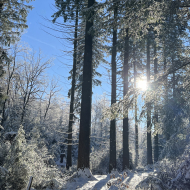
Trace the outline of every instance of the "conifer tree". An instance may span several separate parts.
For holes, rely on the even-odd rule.
[[[69,169],[72,165],[72,126],[74,122],[74,100],[76,79],[76,73],[77,55],[77,44],[78,22],[78,0],[76,0],[76,4],[77,6],[76,11],[75,26],[74,43],[74,48],[73,63],[73,67],[72,84],[71,93],[70,110],[69,122],[68,137],[68,142],[67,155],[67,159],[66,168]]]
[[[92,53],[93,39],[93,35],[94,34],[90,33],[90,29],[92,29],[93,25],[93,19],[94,13],[93,6],[95,2],[95,0],[88,0],[88,8],[89,12],[87,12],[86,17],[85,39],[84,63],[83,69],[83,73],[82,94],[81,106],[80,125],[79,139],[78,160],[78,166],[77,166],[79,169],[90,168],[90,142],[91,116],[91,111],[92,91],[92,73],[93,69],[92,62]]]
[[[151,132],[151,103],[149,102],[147,102],[147,164],[151,164],[153,163],[152,160],[152,149]],[[150,36],[151,35],[147,35],[147,45],[146,43],[147,47],[147,84],[150,84]],[[150,32],[148,33],[150,34]]]
[[[116,67],[116,57],[117,49],[116,51],[117,35],[117,5],[116,1],[113,1],[114,5],[114,17],[113,34],[113,39],[112,44],[113,42],[112,49],[112,56],[111,60],[112,74],[111,93],[111,104],[112,106],[115,102],[116,103]],[[110,155],[109,170],[110,174],[113,169],[116,169],[116,120],[115,118],[111,120],[110,125]]]
[[[158,132],[156,132],[156,134],[154,138],[154,162],[157,162],[158,161],[159,153],[159,145]],[[154,43],[154,81],[156,81],[158,72],[158,65],[157,54],[157,50],[156,43]],[[157,128],[155,127],[158,123],[158,104],[157,106],[158,102],[157,99],[158,99],[157,95],[155,95],[154,106],[154,127]],[[156,91],[156,88],[155,89]]]
[[[124,108],[124,112],[123,127],[123,170],[127,168],[129,169],[129,131],[128,114],[128,108]],[[128,78],[129,72],[129,38],[128,29],[126,29],[125,45],[124,54],[124,69],[123,67],[124,73],[123,91],[123,96],[127,95],[129,86],[129,81],[128,83],[129,77]]]
[[[134,102],[135,106],[135,155],[136,153],[135,158],[135,166],[139,165],[138,164],[139,151],[138,150],[139,146],[138,137],[138,127],[137,112],[137,96],[135,93],[135,99],[134,97],[135,104]],[[135,47],[133,49],[134,63],[133,62],[134,70],[134,87],[136,90],[137,76],[137,67],[135,55]],[[135,44],[133,45],[135,46]]]
[[[67,143],[68,141],[67,148],[67,156],[66,165],[67,171],[72,165],[72,126],[74,122],[74,103],[75,93],[76,83],[77,57],[77,53],[78,33],[78,23],[79,17],[78,19],[79,13],[79,0],[75,0],[75,1],[68,2],[66,1],[56,1],[55,3],[58,10],[58,11],[51,16],[54,17],[53,22],[54,24],[57,19],[57,18],[61,16],[64,18],[64,22],[66,22],[69,20],[67,19],[75,20],[75,24],[74,29],[75,27],[74,35],[74,39],[73,66],[71,78],[72,78],[72,84],[70,92],[70,104],[69,121],[68,132],[68,136]]]

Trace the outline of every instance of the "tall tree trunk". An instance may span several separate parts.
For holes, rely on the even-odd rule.
[[[129,132],[128,115],[128,109],[124,108],[124,116],[125,118],[123,120],[123,170],[127,169],[128,168],[129,170]],[[126,29],[125,45],[124,56],[124,72],[123,95],[124,97],[128,92],[128,75],[129,67],[128,63],[129,57],[129,40],[128,29]]]
[[[174,100],[176,97],[176,93],[175,84],[175,79],[176,81],[175,76],[175,72],[173,72],[172,86],[173,90],[173,96]],[[172,66],[174,66],[174,55],[172,55]]]
[[[117,30],[115,25],[114,23],[113,35],[113,39],[112,56],[112,64],[111,62],[112,68],[112,81],[111,98],[111,105],[115,103],[116,103],[116,48],[117,34]],[[114,118],[110,123],[110,155],[109,168],[109,172],[110,174],[113,169],[116,169],[116,121]],[[117,6],[115,3],[114,14],[114,21],[116,21],[117,15]]]
[[[168,85],[168,78],[165,79],[165,81],[164,81],[164,86],[165,86],[165,101],[166,101],[166,103],[168,102],[168,88],[167,85]],[[164,55],[163,56],[164,56],[164,74],[166,74],[166,66],[167,66],[167,62],[166,62],[166,50],[165,50],[165,44],[164,44]],[[164,42],[165,43],[165,42]]]
[[[153,163],[152,158],[152,149],[151,134],[151,104],[149,101],[147,104],[147,164],[151,164]],[[149,86],[150,78],[150,43],[149,36],[147,36],[147,82]]]
[[[139,156],[138,149],[138,127],[137,112],[137,97],[135,94],[135,154],[136,152],[135,159],[135,165],[138,166],[138,160]],[[134,87],[136,90],[136,79],[137,75],[136,66],[136,60],[134,60]],[[133,54],[134,56],[135,54],[135,50]]]
[[[164,83],[165,92],[164,97],[166,106],[168,103],[168,77],[166,77]],[[166,70],[167,63],[166,60],[166,51],[165,40],[164,43],[164,47],[163,52],[164,50],[164,56],[163,54],[164,58],[163,57],[164,60],[164,73],[165,75],[167,71]],[[166,140],[169,140],[170,138],[170,133],[167,129],[166,131]]]
[[[81,108],[80,125],[79,141],[78,156],[78,165],[77,167],[81,169],[88,168],[90,167],[89,163],[90,159],[90,139],[91,119],[91,112],[92,92],[92,48],[93,36],[89,31],[92,26],[93,26],[93,21],[91,20],[92,21],[88,20],[94,15],[94,11],[92,9],[91,14],[88,14],[86,22],[85,39],[85,45],[84,60],[83,73],[82,94]],[[88,0],[88,8],[92,7],[94,5],[95,1],[96,0]]]
[[[154,162],[157,162],[158,161],[159,153],[159,143],[158,134],[157,132],[154,138]],[[155,56],[154,63],[154,81],[156,81],[157,77],[156,75],[158,74],[158,64],[157,60],[158,62],[156,55],[157,57],[157,53],[156,44],[154,44],[154,58]],[[155,96],[154,114],[154,128],[155,126],[158,122],[158,113],[157,100],[157,96]]]
[[[76,50],[77,52],[77,44],[78,22],[78,0],[76,0],[76,15],[75,26],[74,43],[74,48],[73,61],[73,65],[72,82],[71,94],[70,107],[69,124],[68,133],[68,137],[67,154],[66,169],[68,170],[72,165],[72,126],[74,122],[74,97],[75,93],[76,75],[76,71],[77,55]]]

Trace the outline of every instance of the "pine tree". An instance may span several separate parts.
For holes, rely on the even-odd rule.
[[[159,145],[158,132],[156,132],[156,134],[154,138],[154,162],[157,162],[158,161],[159,153]],[[154,43],[154,81],[156,81],[158,72],[158,65],[157,61],[158,63],[157,56],[157,50],[156,43]],[[157,128],[155,127],[158,123],[158,105],[157,107],[158,102],[157,100],[158,98],[156,94],[154,98],[155,98],[154,102],[155,100],[154,109],[154,127]],[[155,89],[156,91],[156,88]]]
[[[151,104],[149,101],[147,104],[147,164],[151,164],[153,163],[152,160],[152,149],[151,134]],[[150,82],[150,35],[147,35],[147,84],[151,83]]]
[[[78,22],[78,0],[76,0],[76,4],[77,6],[76,11],[75,26],[74,43],[74,47],[73,64],[72,82],[71,94],[70,109],[69,123],[68,136],[68,142],[67,155],[67,159],[66,168],[69,169],[72,165],[72,126],[74,122],[74,100],[76,79],[76,73],[77,55],[77,44]]]
[[[23,152],[27,150],[26,145],[25,133],[22,126],[21,125],[16,136],[11,143],[10,151],[6,157],[6,161],[4,165],[8,170],[10,175],[7,175],[6,180],[6,188],[10,189],[11,190],[17,189],[21,189],[25,187],[28,176],[27,168],[25,164],[24,163]]]
[[[127,168],[129,169],[129,131],[128,114],[128,108],[124,108],[124,112],[123,127],[123,170]],[[123,92],[123,96],[127,95],[129,86],[129,81],[128,83],[129,77],[128,78],[129,72],[129,38],[128,29],[126,29],[125,45],[124,54],[124,67],[123,71],[124,73]]]
[[[117,21],[117,5],[116,1],[113,1],[114,5],[114,21],[113,34],[112,57],[111,62],[112,72],[112,76],[111,93],[111,104],[112,106],[115,102],[116,103],[116,67],[116,57],[117,49],[116,51],[117,35],[116,23]],[[115,169],[116,169],[116,119],[112,119],[110,123],[110,154],[109,169],[110,174],[112,170]]]
[[[136,153],[135,158],[135,166],[138,166],[139,150],[138,150],[139,148],[138,135],[139,137],[138,132],[138,127],[137,112],[137,96],[135,93],[135,99],[134,97],[135,105],[135,155]],[[135,48],[134,46],[133,52],[134,60],[134,65],[133,63],[134,69],[134,87],[136,90],[137,76],[137,67],[135,55]],[[135,44],[133,45],[135,46]]]
[[[93,26],[93,19],[94,13],[93,6],[95,2],[95,0],[88,0],[88,7],[89,11],[86,15],[86,19],[85,38],[85,43],[84,60],[83,73],[82,94],[81,107],[80,126],[79,139],[78,160],[78,168],[82,169],[86,168],[90,168],[90,138],[91,118],[91,111],[92,91],[92,70],[93,72],[92,63],[92,53],[93,39],[93,35],[94,34],[90,33],[90,30]]]

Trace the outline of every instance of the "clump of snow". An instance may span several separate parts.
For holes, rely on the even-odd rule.
[[[140,189],[144,188],[147,189],[151,188],[159,190],[165,189],[164,188],[163,184],[161,180],[152,175],[151,177],[151,175],[149,176],[143,180],[137,185],[135,189]]]
[[[77,173],[76,171],[72,176],[70,176],[66,179],[65,180],[66,183],[64,185],[64,189],[70,190],[71,188],[71,190],[76,189],[90,189],[87,187],[93,187],[98,181],[92,174],[89,168],[85,168],[83,169],[78,169]]]
[[[56,161],[56,164],[57,166],[66,167],[66,160],[67,159],[63,158],[63,162],[61,164],[60,159]]]
[[[148,164],[149,165],[145,166],[144,171],[149,171],[153,170],[154,167],[152,166],[154,165]]]
[[[179,186],[184,189],[186,188],[190,188],[190,182],[189,184],[190,180],[190,156],[187,156],[180,165],[179,168],[176,173],[176,177],[171,180],[172,187],[177,187]]]
[[[116,170],[112,170],[110,174],[107,174],[111,177],[109,178],[115,178],[120,177],[120,175],[118,171]]]
[[[49,181],[43,181],[41,185],[44,186],[42,187],[47,189],[45,190],[53,190],[51,189],[55,190],[58,190],[62,188],[62,183],[57,180],[59,179],[52,179]]]
[[[89,179],[93,180],[91,179],[96,180],[96,179],[92,174],[89,168],[83,168],[85,169],[80,169],[77,171],[77,175],[80,177],[85,178],[83,179],[87,178],[91,178]]]

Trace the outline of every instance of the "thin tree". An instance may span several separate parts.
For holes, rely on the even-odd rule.
[[[156,131],[156,134],[154,138],[154,162],[157,162],[158,161],[159,153],[159,143],[158,134]],[[158,68],[157,51],[156,42],[155,44],[154,42],[154,81],[156,81],[157,80]],[[157,96],[155,95],[154,113],[154,128],[158,122],[158,115]]]
[[[11,83],[15,73],[16,61],[16,57],[19,51],[24,51],[21,49],[22,50],[18,50],[18,45],[16,44],[13,48],[13,55],[10,62],[9,60],[7,63],[7,71],[6,69],[7,76],[5,92],[6,97],[2,105],[2,113],[1,126],[3,126],[8,116],[6,113],[6,105],[8,101],[8,98],[10,93]]]
[[[117,35],[116,22],[115,24],[117,17],[117,5],[114,0],[114,19],[113,36],[112,54],[111,64],[112,70],[112,77],[111,94],[111,104],[112,106],[115,102],[116,104],[116,51]],[[109,168],[109,172],[110,174],[113,169],[116,169],[116,119],[112,119],[110,123],[110,155]]]
[[[72,126],[74,122],[74,99],[75,91],[76,77],[76,73],[77,55],[77,42],[78,24],[78,8],[77,3],[78,5],[78,0],[76,0],[76,7],[77,5],[76,12],[75,25],[74,42],[74,48],[73,61],[73,65],[72,82],[71,92],[70,109],[69,121],[68,138],[67,156],[67,160],[66,165],[67,171],[72,165]]]
[[[92,91],[92,55],[93,35],[94,34],[90,33],[90,30],[93,26],[93,22],[92,17],[93,19],[94,13],[93,6],[95,2],[95,0],[88,0],[88,9],[89,11],[86,16],[86,20],[85,39],[85,43],[84,60],[83,73],[82,94],[81,106],[80,127],[79,138],[78,159],[78,164],[77,168],[80,169],[89,168],[90,166],[90,141],[91,115],[91,111]]]
[[[149,101],[147,104],[147,164],[151,164],[153,163],[152,158],[152,149],[151,134],[151,104]],[[150,36],[148,34],[147,36],[147,84],[151,83],[150,82],[150,38],[149,40]]]
[[[127,168],[129,169],[129,131],[128,114],[128,108],[124,108],[124,112],[123,127],[123,170]],[[128,92],[128,88],[129,82],[128,83],[129,65],[128,61],[129,59],[129,38],[128,29],[126,29],[125,43],[124,56],[124,74],[123,91],[123,96],[126,96]]]
[[[138,159],[139,155],[138,150],[138,127],[137,112],[137,96],[135,93],[135,100],[134,98],[135,102],[135,155],[136,153],[135,158],[135,164],[137,167],[138,163]],[[134,87],[136,90],[136,88],[137,72],[135,54],[135,46],[134,49],[134,54],[133,52],[134,60]]]
[[[166,48],[167,48],[165,38],[164,41],[163,46],[164,44],[163,51],[163,55],[164,69],[164,74],[168,73],[167,72],[167,63],[166,59],[167,55]],[[165,105],[169,104],[168,103],[168,76],[166,76],[164,80],[164,87],[165,91],[164,93]],[[170,138],[170,133],[167,129],[166,131],[166,135],[165,133],[166,137],[166,140],[169,140]]]

